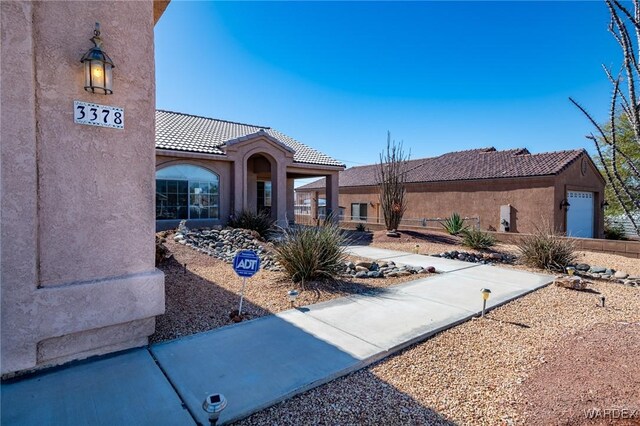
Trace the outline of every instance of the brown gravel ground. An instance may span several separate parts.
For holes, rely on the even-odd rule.
[[[231,324],[229,313],[238,307],[242,281],[234,272],[231,265],[173,241],[172,236],[168,235],[165,245],[174,256],[159,267],[165,274],[166,312],[156,318],[156,331],[150,338],[151,344],[209,330]],[[253,277],[247,280],[243,309],[251,319],[290,309],[286,293],[293,288],[293,284],[281,273],[262,270]],[[329,300],[351,294],[384,291],[384,288],[404,282],[429,276],[420,274],[411,276],[379,279],[359,279],[351,278],[335,281],[325,281],[307,282],[296,303],[302,306]],[[359,258],[348,258],[354,262]]]
[[[525,423],[526,400],[535,394],[536,373],[542,367],[561,372],[566,359],[552,356],[554,348],[568,345],[567,353],[571,354],[571,342],[598,324],[640,323],[640,290],[612,283],[599,282],[589,291],[580,292],[552,286],[546,287],[490,312],[484,320],[469,321],[364,369],[297,396],[258,413],[238,423],[242,425],[373,424],[446,424],[450,422],[467,425],[547,424],[534,421]],[[599,401],[614,401],[622,406],[631,408],[638,404],[638,391],[621,393],[611,398],[606,394],[619,385],[619,374],[607,374],[610,365],[624,365],[630,361],[625,354],[630,342],[619,345],[615,343],[629,336],[617,334],[616,329],[609,329],[607,365],[583,363],[574,365],[572,372],[581,368],[601,378]],[[562,387],[542,386],[548,393],[534,400],[543,406],[552,405],[560,411],[569,406],[580,406],[581,393],[563,395]],[[640,383],[640,369],[619,367],[624,369],[628,384]],[[598,307],[598,293],[606,295],[607,308]],[[579,380],[581,376],[569,376],[566,380]],[[576,419],[576,424],[592,424]],[[530,375],[532,386],[527,385]]]
[[[461,245],[461,238],[434,231],[417,232],[413,231],[401,231],[401,238],[386,237],[386,231],[376,231],[367,239],[367,243],[371,246],[407,252],[413,252],[415,245],[419,244],[419,253],[429,255],[454,250],[472,252],[479,252]],[[627,257],[613,254],[584,251],[576,251],[578,262],[586,263],[593,266],[601,266],[626,272],[631,275],[640,275],[640,259]],[[492,251],[517,255],[518,251],[515,245],[500,243],[493,247]],[[515,264],[515,268],[532,271],[536,271],[523,265]]]
[[[550,286],[489,312],[485,319],[467,322],[364,369],[297,396],[253,415],[238,423],[242,425],[272,425],[449,424],[489,425],[512,424],[602,424],[581,417],[588,390],[593,408],[635,408],[639,402],[638,333],[640,326],[640,289],[600,281],[593,284],[590,291],[581,292]],[[167,244],[176,257],[160,268],[166,273],[167,313],[157,318],[157,331],[151,340],[159,341],[207,330],[229,324],[228,313],[237,306],[241,281],[227,264],[175,243],[169,237]],[[290,308],[284,294],[293,285],[279,273],[262,271],[249,281],[245,294],[246,310],[254,318]],[[301,293],[300,304],[309,304],[342,296],[350,292],[383,291],[385,287],[416,277],[400,279],[342,281],[334,291],[324,283],[309,283],[310,289]],[[640,274],[638,260],[598,253],[578,252],[586,263],[611,267],[633,274]],[[455,249],[465,250],[456,239],[445,240],[418,235],[421,253],[432,253]],[[416,245],[415,236],[403,236],[403,241],[388,241],[374,236],[371,245],[409,251]],[[497,251],[513,252],[514,246],[498,245]],[[606,308],[598,307],[600,294],[606,297]],[[557,385],[558,377],[567,379],[559,383],[575,383],[570,387]]]
[[[615,324],[598,324],[562,341],[556,348],[552,348],[544,354],[546,362],[537,369],[523,385],[523,394],[520,399],[525,403],[525,423],[552,425],[559,424],[580,424],[585,422],[585,417],[593,419],[591,423],[599,425],[612,424],[623,425],[640,424],[640,331],[640,324],[617,323]],[[627,410],[616,412],[612,411],[607,415],[604,410]]]

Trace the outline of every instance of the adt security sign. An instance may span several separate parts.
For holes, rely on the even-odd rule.
[[[243,282],[238,313],[241,318],[243,314],[242,310],[244,290],[246,283],[246,278],[250,277],[258,272],[260,265],[260,258],[254,251],[248,250],[245,250],[238,252],[234,258],[233,267],[236,274],[243,278]]]
[[[240,277],[247,278],[252,276],[257,273],[260,267],[260,259],[257,254],[253,251],[249,250],[243,250],[236,254],[234,258],[233,266],[234,270]]]

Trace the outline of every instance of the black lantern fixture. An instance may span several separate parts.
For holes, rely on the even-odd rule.
[[[569,209],[570,205],[570,203],[565,199],[563,199],[560,204],[560,209],[562,210],[563,208],[567,210]]]
[[[112,70],[115,66],[109,56],[102,49],[102,40],[100,36],[100,24],[96,22],[95,26],[94,35],[91,39],[95,46],[84,54],[81,61],[84,65],[85,80],[84,87],[86,91],[108,95],[113,93],[112,86]]]

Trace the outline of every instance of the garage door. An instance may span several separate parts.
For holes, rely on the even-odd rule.
[[[593,238],[594,210],[594,192],[568,191],[568,201],[570,205],[567,212],[567,234],[574,237],[578,237]]]

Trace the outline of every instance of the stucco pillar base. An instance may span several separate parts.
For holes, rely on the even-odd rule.
[[[3,377],[18,372],[23,372],[92,356],[145,345],[148,337],[154,332],[156,315],[164,313],[165,304],[164,285],[164,274],[158,270],[138,274],[53,287],[36,289],[25,297],[35,301],[39,307],[35,316],[28,313],[10,318],[3,326],[4,340],[2,370]],[[8,328],[19,332],[7,333]],[[64,318],[60,318],[60,312],[65,312]]]
[[[155,331],[155,317],[152,317],[92,330],[84,331],[44,340],[37,344],[37,358],[38,366],[48,366],[61,364],[71,360],[77,360],[89,357],[146,345],[149,337]]]

